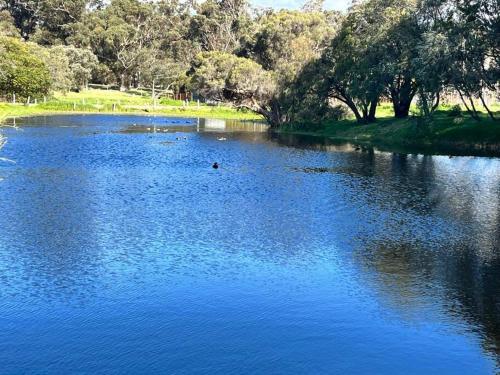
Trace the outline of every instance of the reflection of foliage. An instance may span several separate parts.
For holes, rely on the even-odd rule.
[[[435,305],[435,300],[439,301],[452,317],[459,316],[484,331],[484,345],[486,350],[498,353],[500,342],[500,320],[497,307],[500,301],[497,291],[500,290],[500,281],[497,276],[500,269],[500,260],[497,256],[490,259],[481,259],[477,249],[456,242],[429,246],[423,243],[403,242],[394,239],[373,243],[359,255],[359,261],[371,271],[375,272],[375,285],[387,302],[395,309],[408,318],[420,316],[422,309]]]

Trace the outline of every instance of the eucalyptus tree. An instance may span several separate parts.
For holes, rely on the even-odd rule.
[[[239,48],[241,44],[252,30],[252,22],[249,4],[246,0],[206,0],[199,3],[194,3],[194,13],[190,21],[188,38],[194,42],[201,51],[219,51],[233,53]]]
[[[14,20],[14,24],[19,31],[20,35],[24,40],[28,40],[30,37],[36,30],[39,19],[40,10],[38,5],[39,1],[31,0],[22,1],[20,0],[2,0],[1,5],[2,9],[8,11]]]
[[[274,107],[276,103],[273,99],[276,94],[276,87],[271,72],[264,70],[262,66],[250,59],[219,51],[211,51],[198,54],[194,62],[190,74],[192,86],[204,97],[211,100],[222,102],[231,102],[239,107],[249,109],[264,116],[271,125],[276,125],[280,123],[280,119],[275,116],[279,113]]]
[[[311,61],[320,57],[337,31],[341,17],[339,13],[335,12],[309,11],[311,12],[282,10],[277,12],[270,11],[260,16],[256,21],[256,33],[245,47],[241,53],[257,62],[265,70],[270,73],[274,89],[272,95],[267,96],[265,105],[269,113],[267,117],[272,125],[276,126],[289,121],[300,104],[294,94],[293,85],[303,67]]]
[[[85,47],[92,48],[100,61],[106,63],[115,74],[122,90],[129,88],[136,77],[137,69],[143,59],[145,59],[161,28],[153,4],[143,2],[136,0],[113,0],[105,7],[89,13],[78,23],[74,25],[73,35],[69,40],[78,47]]]
[[[193,86],[204,98],[221,101],[230,101],[238,106],[247,108],[263,115],[273,127],[288,121],[293,113],[294,99],[290,89],[300,70],[311,60],[319,57],[336,31],[336,13],[287,11],[283,10],[278,12],[272,11],[265,12],[256,19],[255,33],[247,38],[235,51],[237,55],[222,51],[212,51],[200,54],[193,63],[191,73]]]
[[[446,43],[446,60],[445,85],[452,87],[458,94],[468,113],[476,120],[480,120],[476,100],[480,101],[491,117],[495,118],[484,97],[484,91],[489,90],[496,91],[500,80],[499,59],[500,52],[498,38],[500,31],[500,6],[497,0],[476,0],[472,1],[460,0],[423,0],[420,8],[423,13],[420,22],[426,24],[428,32],[438,34],[445,37]],[[437,71],[428,71],[428,77],[437,76]]]
[[[141,78],[140,84],[152,88],[151,96],[153,100],[167,93],[174,91],[178,91],[189,83],[186,74],[189,67],[188,65],[176,60],[168,55],[170,54],[152,50],[146,59],[142,61],[139,67],[141,74],[140,78]]]
[[[387,93],[393,105],[394,114],[396,118],[404,118],[408,117],[412,102],[418,90],[419,84],[415,74],[420,64],[418,58],[420,53],[425,52],[418,48],[421,44],[423,31],[418,22],[416,15],[416,0],[404,0],[400,1],[388,0],[384,1],[374,1],[367,5],[378,2],[379,19],[379,26],[380,40],[383,46],[380,68],[387,86]]]
[[[384,45],[377,29],[375,21],[377,14],[381,9],[371,9],[364,4],[359,4],[351,7],[349,12],[341,24],[340,29],[320,58],[309,65],[298,78],[304,82],[301,90],[303,94],[314,92],[321,104],[333,100],[339,101],[349,108],[359,123],[366,123],[375,121],[376,109],[381,96],[386,88],[387,75],[383,68]]]
[[[0,8],[9,12],[21,36],[25,40],[29,40],[37,33],[37,42],[44,44],[51,44],[56,41],[63,42],[70,34],[71,29],[70,25],[79,21],[88,8],[101,6],[101,0],[73,0],[69,1],[65,0],[2,0],[0,3]]]
[[[176,0],[161,0],[156,3],[156,10],[158,23],[162,26],[158,35],[155,47],[155,54],[161,54],[160,60],[167,58],[174,60],[183,66],[189,64],[199,51],[200,53],[198,42],[190,38],[191,24],[193,9],[188,1]]]
[[[392,102],[395,117],[404,118],[408,116],[411,104],[417,92],[419,82],[415,79],[416,69],[416,60],[422,32],[415,16],[416,0],[369,0],[351,7],[341,31],[329,50],[332,67],[332,95],[349,107],[360,122],[374,122],[377,104],[382,96],[387,96]]]

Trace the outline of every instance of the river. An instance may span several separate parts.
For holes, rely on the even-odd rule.
[[[76,116],[60,115],[17,120],[18,129],[6,128],[8,142],[0,153],[0,363],[3,373],[128,373],[383,374],[495,374],[500,368],[500,159],[392,154],[298,137],[270,136],[260,124],[176,118],[98,115]]]

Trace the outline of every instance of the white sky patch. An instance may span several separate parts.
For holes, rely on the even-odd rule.
[[[300,9],[305,2],[306,1],[300,0],[251,0],[251,3],[256,6],[263,7],[278,9]],[[325,9],[332,10],[346,10],[350,4],[352,0],[325,0]]]

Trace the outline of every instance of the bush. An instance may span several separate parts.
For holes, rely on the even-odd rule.
[[[20,100],[39,97],[48,93],[51,83],[51,76],[49,71],[44,62],[32,52],[27,44],[16,39],[7,37],[0,37],[0,95],[8,95],[15,93]]]
[[[316,124],[320,124],[326,121],[337,121],[346,118],[348,114],[346,107],[340,105],[332,106],[327,102],[319,102],[308,96],[300,105],[294,108],[295,113],[291,121],[294,122]]]
[[[449,117],[460,117],[462,113],[461,106],[457,104],[455,105],[454,105],[449,109],[448,113],[447,113]]]

